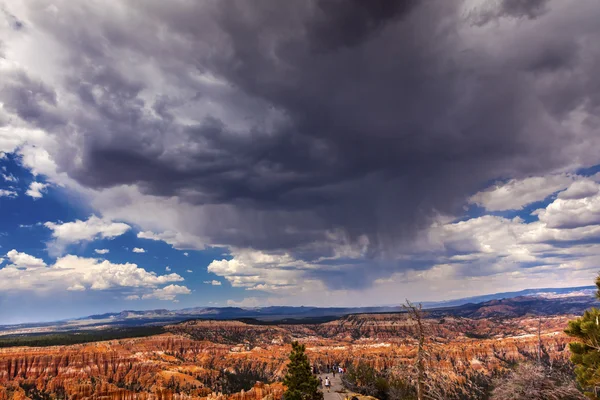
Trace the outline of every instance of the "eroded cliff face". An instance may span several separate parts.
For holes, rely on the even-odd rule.
[[[193,321],[168,327],[170,333],[144,338],[118,340],[82,345],[0,349],[0,400],[44,398],[139,400],[182,400],[211,397],[221,400],[258,400],[268,396],[274,400],[280,399],[283,389],[281,385],[258,385],[249,391],[232,395],[214,394],[222,389],[219,377],[226,373],[245,373],[274,382],[283,376],[292,339],[304,342],[311,362],[322,367],[336,363],[347,365],[365,362],[380,370],[392,370],[410,365],[415,355],[414,326],[403,314],[378,314],[353,316],[320,325],[288,325],[276,326],[250,325],[233,321]],[[489,374],[507,367],[510,362],[538,357],[538,320],[534,318],[488,319],[445,318],[426,320],[430,361],[438,372],[459,380],[462,374],[476,372]],[[569,339],[562,332],[571,316],[544,318],[541,333],[544,355],[557,363],[569,358],[567,346]]]

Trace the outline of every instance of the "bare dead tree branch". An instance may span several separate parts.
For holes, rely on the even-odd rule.
[[[425,397],[425,356],[426,358],[425,349],[425,335],[423,323],[423,316],[422,305],[419,303],[417,307],[406,298],[406,304],[403,306],[407,311],[411,319],[416,322],[416,335],[418,343],[417,352],[417,356],[415,362],[415,366],[417,374],[417,400],[423,400]]]

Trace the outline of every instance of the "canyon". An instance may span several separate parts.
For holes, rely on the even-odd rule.
[[[307,354],[314,366],[323,370],[329,365],[351,366],[361,364],[399,376],[409,377],[416,353],[415,324],[406,313],[350,314],[324,323],[282,323],[251,320],[192,320],[165,326],[163,333],[146,337],[128,338],[80,344],[38,347],[9,347],[0,349],[0,400],[45,399],[183,400],[200,398],[239,400],[280,399],[284,389],[279,381],[284,376],[291,342],[296,340],[306,345]],[[439,311],[426,314],[424,322],[430,379],[450,380],[458,386],[488,381],[517,362],[544,357],[550,364],[569,365],[568,338],[563,331],[573,314],[539,315],[519,312],[512,303],[492,301],[469,316]],[[241,377],[246,381],[242,384],[234,384]]]

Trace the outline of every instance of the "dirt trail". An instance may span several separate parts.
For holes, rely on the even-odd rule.
[[[324,395],[324,400],[343,400],[347,396],[346,391],[343,386],[340,378],[340,374],[336,374],[334,379],[333,375],[330,373],[326,374],[320,374],[321,380],[322,378],[323,384],[322,391]],[[324,385],[326,376],[327,378],[328,376],[331,382],[331,387],[329,393]],[[342,392],[344,393],[337,393]]]

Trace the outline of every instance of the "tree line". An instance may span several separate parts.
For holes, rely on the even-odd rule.
[[[93,342],[124,339],[128,338],[152,336],[164,333],[165,329],[159,326],[151,326],[147,327],[141,327],[119,328],[105,330],[75,331],[71,331],[62,333],[40,334],[18,335],[5,336],[0,338],[0,348],[25,346],[26,347],[40,347],[62,345],[69,345]]]

